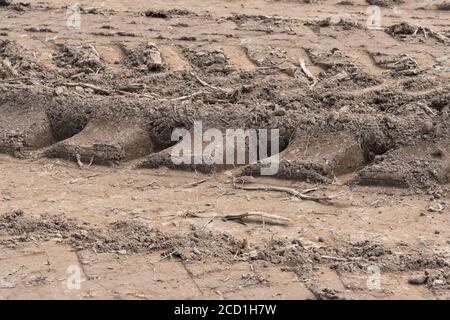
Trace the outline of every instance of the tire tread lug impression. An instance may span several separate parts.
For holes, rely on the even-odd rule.
[[[142,126],[137,125],[135,122],[118,122],[96,119],[89,122],[85,128],[79,133],[70,138],[56,144],[48,150],[47,156],[52,157],[57,157],[72,160],[76,160],[78,156],[81,161],[90,163],[111,165],[138,158],[154,151],[154,147],[149,137],[148,131]]]
[[[13,106],[8,103],[0,105],[0,153],[7,153],[14,156],[22,157],[32,151],[51,145],[56,141],[53,135],[51,126],[44,108]]]
[[[381,159],[362,169],[354,181],[362,185],[368,185],[398,187],[426,187],[433,182],[437,184],[444,184],[450,182],[450,140],[432,142],[425,142],[412,146],[404,146],[387,152]]]
[[[279,157],[280,161],[280,166],[276,177],[298,180],[308,180],[323,183],[330,183],[334,180],[336,176],[344,175],[355,171],[364,165],[366,161],[363,152],[355,135],[348,132],[342,131],[334,134],[324,133],[298,135],[285,150],[280,153]],[[259,163],[257,164],[248,166],[243,169],[243,174],[248,175],[258,175],[263,164]]]

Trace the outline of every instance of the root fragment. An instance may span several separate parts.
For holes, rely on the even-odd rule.
[[[91,84],[85,83],[63,83],[62,85],[69,87],[79,87],[88,88],[108,95],[111,94],[111,91],[96,86]]]
[[[209,84],[203,80],[198,77],[194,72],[190,72],[191,75],[202,85],[209,88],[214,90],[223,92],[228,94],[232,92],[232,91],[225,89],[214,86]]]
[[[227,215],[223,217],[222,216],[222,220],[227,221],[237,221],[243,224],[246,224],[244,219],[251,217],[256,217],[261,219],[264,224],[266,221],[266,219],[280,224],[286,224],[290,223],[290,219],[277,215],[264,212],[246,212],[248,213],[233,215]]]
[[[246,190],[251,191],[266,191],[283,192],[303,200],[307,200],[319,202],[326,201],[330,201],[334,199],[338,198],[346,194],[348,192],[341,192],[337,194],[330,196],[321,196],[323,197],[315,196],[310,196],[305,193],[311,192],[311,189],[304,192],[300,192],[294,189],[286,187],[273,186],[269,185],[262,185],[250,186],[240,185],[233,182],[234,187],[238,189]]]
[[[307,69],[304,59],[299,59],[299,65],[300,69],[310,81],[312,81],[310,88],[312,88],[316,85],[318,81],[314,75]]]
[[[202,180],[192,182],[187,184],[182,187],[186,188],[195,187],[209,180],[210,179],[206,178],[204,179],[200,179]]]
[[[202,230],[215,219],[220,219],[224,221],[233,221],[238,222],[245,225],[249,222],[248,218],[252,218],[251,221],[254,222],[261,222],[263,223],[285,225],[289,224],[291,221],[290,219],[282,216],[270,213],[259,211],[254,211],[241,214],[221,215],[217,213],[211,213],[207,215],[200,215],[195,212],[187,212],[184,217],[196,218],[209,219],[207,223],[203,226]]]
[[[82,163],[80,154],[77,153],[75,156],[76,158],[77,164],[80,169],[83,167],[83,163]]]

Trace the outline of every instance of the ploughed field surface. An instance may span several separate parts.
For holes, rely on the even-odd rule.
[[[450,299],[450,82],[450,4],[443,1],[270,1],[112,1],[102,2],[80,1],[80,21],[65,1],[0,2],[0,298],[159,299],[179,298],[268,299],[394,299],[399,298]],[[260,177],[261,163],[230,166],[198,165],[173,165],[170,156],[174,128],[192,129],[194,121],[202,121],[204,129],[280,129],[280,169],[274,177]],[[379,27],[368,28],[369,4],[378,4],[381,11]],[[67,286],[75,269],[80,271],[82,281],[79,290]]]

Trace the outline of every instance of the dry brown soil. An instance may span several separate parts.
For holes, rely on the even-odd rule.
[[[364,0],[280,1],[199,1],[81,1],[81,28],[67,28],[67,1],[0,1],[0,12],[0,299],[195,299],[450,299],[450,13],[442,1],[368,1],[381,4],[381,26],[375,30],[366,28],[368,2]],[[172,129],[191,128],[195,120],[202,120],[207,128],[280,128],[281,141],[280,170],[276,177],[259,177],[260,164],[224,168],[216,166],[174,166],[170,158]],[[82,280],[79,290],[67,285],[78,267]],[[238,221],[228,216],[257,212]],[[288,192],[273,191],[274,187],[289,188]],[[266,190],[246,190],[269,186]]]

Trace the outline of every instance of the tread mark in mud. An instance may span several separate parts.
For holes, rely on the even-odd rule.
[[[60,142],[56,144],[47,150],[46,155],[52,157],[58,157],[73,160],[79,157],[81,161],[90,163],[103,164],[117,164],[122,161],[131,160],[145,155],[155,151],[147,131],[143,128],[136,126],[131,123],[110,123],[97,120],[93,120],[79,133],[68,139]]]
[[[167,65],[170,70],[177,71],[190,70],[191,68],[190,64],[184,59],[176,46],[164,45],[160,45],[159,47],[161,52],[162,60],[163,58],[163,63]]]
[[[352,134],[344,132],[338,132],[330,136],[330,133],[322,134],[314,134],[308,133],[303,135],[299,135],[279,156],[280,160],[280,167],[276,176],[278,177],[299,180],[306,180],[324,183],[329,183],[334,180],[336,176],[347,174],[355,171],[364,165],[366,161],[364,153],[357,138]],[[242,172],[245,175],[258,175],[262,164],[255,164],[244,168]]]
[[[0,126],[0,152],[8,153],[20,157],[24,155],[24,153],[48,146],[56,141],[54,137],[50,123],[44,110],[24,110],[18,111],[11,108],[9,106],[1,105]]]

